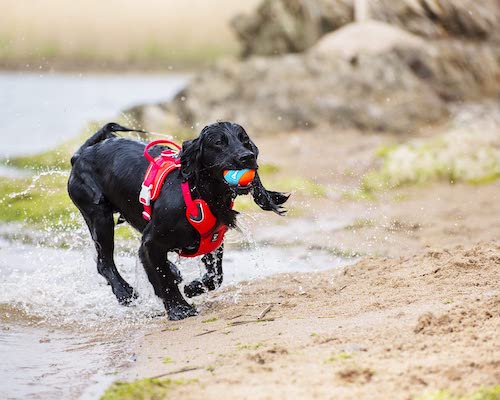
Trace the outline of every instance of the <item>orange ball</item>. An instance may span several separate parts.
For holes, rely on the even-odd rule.
[[[239,185],[244,186],[246,186],[250,184],[253,180],[255,176],[255,170],[249,170],[243,174],[239,181]]]
[[[229,184],[233,185],[244,186],[248,186],[253,180],[255,176],[255,170],[247,169],[241,170],[227,170],[223,171],[224,178]]]

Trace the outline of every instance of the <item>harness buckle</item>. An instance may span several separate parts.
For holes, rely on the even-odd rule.
[[[148,187],[143,182],[139,197],[139,202],[144,205],[148,207],[151,203],[151,190],[153,186],[151,183]]]

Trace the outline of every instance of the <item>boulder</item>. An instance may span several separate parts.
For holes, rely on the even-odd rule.
[[[253,130],[267,132],[300,128],[305,129],[325,123],[338,127],[368,130],[402,132],[412,131],[423,125],[437,122],[446,117],[448,111],[444,101],[428,82],[418,76],[408,63],[414,61],[407,54],[422,54],[432,59],[433,49],[417,37],[381,23],[371,23],[367,25],[357,24],[335,32],[321,41],[310,51],[301,55],[291,54],[279,57],[253,57],[243,62],[226,61],[197,76],[167,107],[187,125],[196,127],[218,120],[236,120]],[[376,49],[363,47],[363,36],[380,34],[385,36],[385,43]]]
[[[467,41],[453,40],[437,40],[428,45],[431,51],[416,53],[405,50],[398,50],[400,58],[410,67],[414,74],[429,85],[441,98],[447,102],[479,100],[486,97],[500,97],[500,45],[493,46],[483,43],[472,43]]]
[[[376,21],[368,21],[363,23],[355,23],[347,25],[322,37],[311,50],[312,53],[353,60],[361,54],[375,56],[390,52],[394,52],[403,63],[420,79],[431,87],[445,101],[473,100],[485,96],[489,97],[500,95],[500,43],[491,42],[476,42],[454,39],[438,39],[429,41],[394,26]]]

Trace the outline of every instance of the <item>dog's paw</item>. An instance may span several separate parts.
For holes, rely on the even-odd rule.
[[[198,314],[197,310],[193,307],[187,304],[180,304],[178,305],[170,308],[167,312],[169,320],[177,321],[191,316],[195,316]]]
[[[137,299],[138,295],[137,294],[131,286],[121,286],[116,290],[114,290],[114,293],[120,305],[129,306],[130,306],[135,299]]]
[[[175,284],[179,284],[182,283],[183,280],[182,275],[179,269],[172,263],[170,263],[169,266],[169,268],[173,276],[174,276],[174,280]]]
[[[290,197],[290,193],[278,192],[272,191],[268,191],[270,197],[272,201],[275,205],[281,205],[285,203],[289,198]]]
[[[201,295],[202,294],[206,292],[207,290],[203,284],[200,280],[194,280],[188,284],[184,286],[184,293],[186,297],[190,298]]]

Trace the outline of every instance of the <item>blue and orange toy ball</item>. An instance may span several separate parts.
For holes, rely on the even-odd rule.
[[[225,179],[230,185],[237,186],[248,186],[253,180],[255,176],[255,170],[249,169],[243,169],[241,170],[225,170],[223,173]]]

